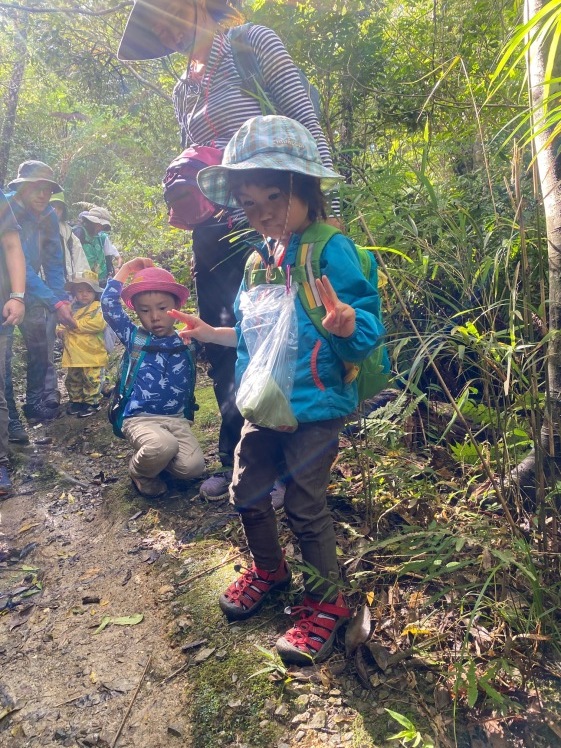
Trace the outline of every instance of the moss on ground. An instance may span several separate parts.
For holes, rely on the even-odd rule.
[[[256,624],[242,624],[233,627],[228,625],[218,605],[218,597],[237,574],[231,563],[195,580],[179,598],[194,623],[190,630],[190,638],[196,631],[196,638],[209,638],[208,647],[216,647],[216,652],[203,662],[190,668],[187,688],[191,710],[194,744],[199,748],[214,748],[239,741],[257,748],[267,748],[277,743],[284,726],[268,719],[263,723],[267,715],[267,702],[277,703],[281,696],[280,685],[269,678],[267,673],[255,674],[267,665],[266,657],[256,648],[251,631]],[[230,548],[224,543],[218,545],[207,541],[189,549],[189,556],[196,556],[194,563],[189,567],[189,577],[220,564]]]

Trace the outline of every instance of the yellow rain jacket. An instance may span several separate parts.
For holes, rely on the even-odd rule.
[[[108,362],[108,356],[104,341],[104,331],[106,324],[102,314],[100,302],[96,300],[85,307],[75,308],[73,312],[74,319],[77,325],[77,329],[63,328],[64,334],[64,349],[62,359],[62,367],[83,368],[106,367]]]

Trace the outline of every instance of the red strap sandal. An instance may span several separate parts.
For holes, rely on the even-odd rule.
[[[220,607],[229,619],[242,620],[254,615],[263,605],[268,594],[276,590],[288,587],[291,580],[291,572],[284,558],[278,568],[273,572],[260,569],[254,564],[248,569],[239,565],[234,566],[237,572],[243,571],[240,577],[230,585],[220,597],[219,602]]]
[[[310,665],[324,660],[331,654],[337,631],[351,616],[351,611],[344,603],[343,596],[340,592],[337,598],[333,603],[318,602],[309,597],[305,597],[301,606],[297,606],[285,611],[291,615],[299,616],[294,626],[290,629],[277,641],[276,646],[278,653],[285,662],[303,665]]]

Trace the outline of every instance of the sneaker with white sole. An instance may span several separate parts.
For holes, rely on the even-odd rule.
[[[86,418],[96,414],[96,413],[100,411],[101,407],[99,404],[84,404],[84,407],[76,414],[78,418]]]
[[[219,501],[228,498],[229,494],[229,488],[232,478],[232,470],[219,473],[215,473],[205,480],[201,485],[199,491],[200,496],[208,501]]]

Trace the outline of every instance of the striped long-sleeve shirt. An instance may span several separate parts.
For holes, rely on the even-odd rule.
[[[203,74],[200,79],[189,70],[185,72],[174,88],[173,96],[175,111],[181,130],[184,147],[192,144],[207,145],[224,148],[236,131],[249,119],[262,114],[259,102],[254,96],[241,90],[243,84],[235,66],[230,39],[227,33],[218,32],[215,36]],[[300,78],[299,72],[279,37],[269,28],[258,25],[250,25],[246,39],[254,52],[269,96],[277,109],[277,113],[299,121],[310,131],[317,143],[323,164],[328,167],[333,168],[331,155],[324,135],[312,104]]]

